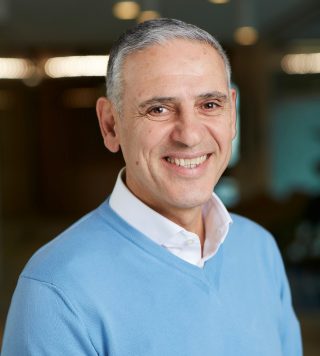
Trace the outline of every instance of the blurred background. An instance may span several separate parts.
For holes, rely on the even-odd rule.
[[[217,37],[225,48],[230,58],[233,70],[232,80],[239,93],[238,108],[238,136],[235,141],[232,160],[216,190],[230,210],[248,216],[263,225],[273,233],[284,258],[292,290],[294,304],[301,323],[306,356],[320,355],[320,0],[143,0],[138,1],[84,0],[52,1],[30,0],[0,0],[0,276],[1,280],[0,301],[0,339],[10,301],[19,273],[34,251],[68,226],[73,221],[98,205],[111,191],[119,169],[124,165],[121,155],[107,152],[100,136],[94,108],[96,99],[105,93],[104,77],[108,52],[112,43],[124,30],[137,22],[156,17],[173,17],[198,25]]]

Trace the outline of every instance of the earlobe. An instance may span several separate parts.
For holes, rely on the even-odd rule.
[[[100,97],[97,101],[96,110],[99,122],[100,130],[103,137],[105,147],[111,151],[111,152],[115,152],[119,151],[120,145],[118,134],[115,128],[116,126],[115,112],[113,107],[111,101],[104,97]]]

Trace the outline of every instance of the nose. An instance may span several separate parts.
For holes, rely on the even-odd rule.
[[[173,129],[171,135],[172,140],[181,145],[187,147],[195,147],[200,143],[203,138],[204,134],[203,129],[203,125],[200,118],[196,114],[193,108],[183,108],[178,112],[175,120]]]

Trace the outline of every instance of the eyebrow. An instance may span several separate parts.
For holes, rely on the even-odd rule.
[[[157,97],[157,96],[149,99],[140,103],[138,107],[142,109],[150,105],[151,104],[157,103],[161,103],[176,102],[177,100],[177,98],[173,97]]]
[[[175,97],[170,97],[156,96],[142,102],[137,106],[141,109],[142,109],[152,104],[159,103],[165,103],[176,102],[179,100]],[[214,92],[209,92],[198,95],[194,98],[199,99],[214,99],[212,98],[218,99],[222,101],[226,101],[228,97],[225,93],[218,91],[212,91]]]
[[[203,99],[211,99],[213,98],[218,99],[224,101],[226,101],[228,99],[228,95],[222,92],[218,91],[212,91],[214,92],[203,93],[205,94],[201,94],[196,98]]]

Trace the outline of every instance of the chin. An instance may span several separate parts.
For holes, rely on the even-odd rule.
[[[194,192],[190,195],[190,191],[185,194],[178,196],[174,197],[174,199],[172,199],[172,205],[176,206],[177,208],[186,209],[190,209],[198,207],[203,205],[211,198],[212,194],[212,190],[211,190],[204,193],[203,191],[198,193]]]

